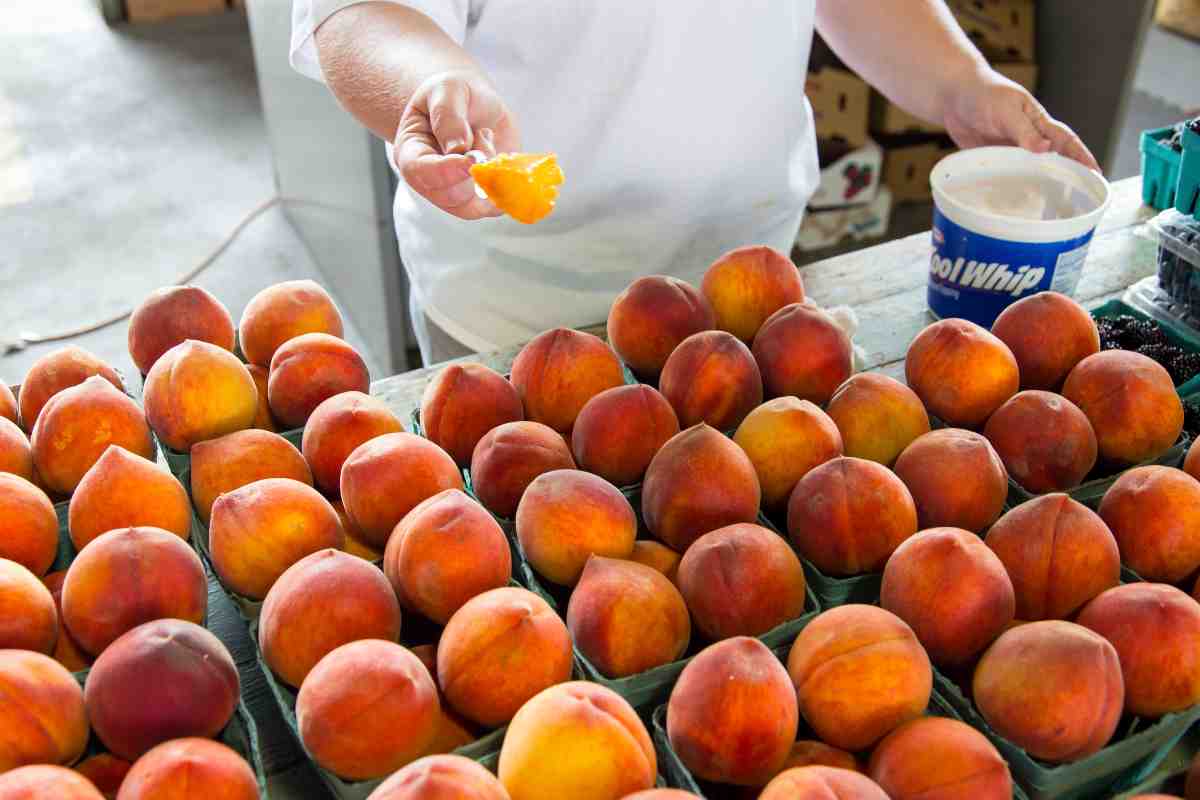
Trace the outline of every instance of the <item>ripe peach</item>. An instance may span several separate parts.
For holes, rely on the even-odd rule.
[[[619,797],[654,786],[657,770],[655,750],[647,730],[630,704],[609,688],[577,680],[550,687],[536,695],[516,713],[506,733],[499,757],[498,775],[511,800],[540,800],[544,798],[575,798],[579,800],[602,800]]]
[[[339,492],[341,468],[347,457],[362,443],[380,435],[405,431],[403,425],[393,412],[380,400],[358,391],[348,391],[331,397],[316,407],[307,421],[302,439],[302,449],[305,459],[311,467],[316,485],[327,493],[335,495]]]
[[[258,429],[246,429],[193,445],[190,467],[190,483],[192,498],[198,516],[207,524],[210,519],[213,505],[218,496],[259,480],[270,478],[289,478],[311,486],[314,480],[308,463],[292,443],[278,434]]]
[[[932,431],[919,437],[903,451],[895,463],[894,470],[908,489],[916,505],[920,528],[943,527],[958,527],[977,533],[983,531],[1001,515],[1008,493],[1007,472],[999,456],[985,437],[970,431],[949,428]]]
[[[0,797],[4,800],[41,800],[45,798],[54,798],[54,800],[104,800],[104,795],[85,777],[72,770],[53,765],[37,764],[22,767],[0,775]]]
[[[458,489],[447,489],[420,503],[402,519],[389,539],[385,550],[383,570],[401,603],[443,626],[470,598],[489,590],[506,586],[511,578],[511,555],[508,540],[494,518],[477,502]]]
[[[58,620],[53,597],[47,587],[22,564],[0,557],[0,649],[24,649],[46,654],[52,654],[58,634]]]
[[[1,649],[0,654],[0,692],[7,700],[0,709],[0,773],[30,764],[70,764],[77,760],[86,747],[89,731],[82,690],[70,673],[46,655],[22,649]]]
[[[509,796],[497,778],[480,764],[464,756],[440,754],[424,757],[407,765],[392,775],[372,792],[367,800],[510,800]]]
[[[262,290],[252,298],[243,311],[239,326],[239,344],[249,363],[267,367],[277,349],[288,340],[307,333],[320,332],[339,337],[343,335],[342,319],[331,297],[321,286],[310,280],[296,280],[275,284]]]
[[[340,490],[346,513],[364,541],[373,546],[382,548],[398,523],[422,501],[447,489],[464,489],[462,475],[454,461],[434,443],[410,433],[398,432],[376,437],[361,444],[347,457],[341,469]]]
[[[1200,567],[1200,482],[1181,470],[1163,466],[1145,466],[1129,470],[1120,476],[1104,495],[1099,508],[1100,515],[1115,537],[1122,561],[1147,581],[1180,582]]]
[[[61,602],[62,587],[65,581],[66,570],[58,570],[43,577],[42,582],[50,592],[55,604],[59,632],[52,655],[53,659],[72,672],[82,671],[90,666],[92,659],[72,638],[63,621]]]
[[[545,688],[569,680],[572,668],[572,643],[565,624],[544,600],[523,588],[507,587],[490,590],[471,599],[453,615],[443,631],[437,650],[437,677],[444,696],[453,709],[469,719],[488,727],[497,727],[508,722],[524,703]]]
[[[1146,356],[1131,351],[1109,350],[1086,357],[1072,369],[1063,386],[1062,394],[1081,409],[1088,418],[1096,434],[1101,459],[1118,464],[1134,464],[1155,458],[1170,448],[1180,436],[1183,424],[1183,407],[1170,376],[1162,366]]]
[[[789,501],[787,518],[789,535],[803,556],[830,575],[851,575],[881,571],[894,550],[917,531],[917,508],[905,484],[892,472],[878,463],[857,458],[837,457],[811,470],[797,483]]]
[[[1100,340],[1096,323],[1084,308],[1068,296],[1053,291],[1044,291],[1021,299],[1006,308],[993,323],[991,332],[1009,347],[1019,365],[1021,389],[1057,391],[1069,373],[1081,360],[1100,351]]]
[[[1016,602],[1016,618],[1024,620],[1057,619],[1069,618],[1090,599],[1120,582],[1120,563],[1117,542],[1102,519],[1085,506],[1064,494],[1050,494],[1034,499],[1007,512],[987,533],[985,543],[999,558],[1012,581]]]
[[[796,303],[781,308],[766,320],[753,340],[753,355],[761,373],[766,395],[770,397],[793,396],[823,405],[829,402],[836,389],[848,379],[853,370],[853,350],[850,338],[829,314],[813,306]]]
[[[20,386],[19,417],[21,425],[27,433],[32,433],[41,411],[50,399],[62,390],[73,387],[94,376],[101,377],[120,392],[125,390],[120,375],[104,361],[90,352],[73,345],[68,345],[39,358],[31,366]]]
[[[439,714],[438,691],[427,670],[409,650],[393,642],[369,639],[342,645],[321,659],[304,680],[296,701],[297,727],[306,750],[320,766],[346,779],[359,780],[386,776],[423,754],[434,733]]]
[[[63,495],[71,494],[85,474],[111,444],[148,459],[155,459],[156,451],[145,416],[135,401],[116,389],[102,377],[94,376],[77,385],[57,392],[42,409],[32,433],[32,450],[36,474],[45,489]]]
[[[2,381],[0,381],[0,418],[4,418],[14,423],[18,423],[18,408],[15,395],[10,387]]]
[[[679,587],[698,629],[710,639],[717,640],[738,636],[758,636],[787,621],[802,616],[805,602],[805,577],[799,559],[781,536],[756,524],[741,523],[717,529],[701,536],[686,551],[680,563],[678,574]]]
[[[1013,585],[1002,561],[974,534],[957,528],[937,528],[920,532],[900,545],[888,561],[883,573],[880,599],[882,607],[898,616],[910,626],[934,663],[942,667],[961,667],[969,664],[1006,629],[1013,620],[1016,606]]]
[[[520,499],[528,485],[538,476],[551,470],[575,468],[575,463],[564,438],[552,429],[537,422],[518,421],[500,425],[485,434],[476,447],[472,457],[470,470],[473,490],[476,496],[489,511],[502,518],[511,518],[515,514]]]
[[[753,464],[740,447],[716,430],[702,423],[682,431],[666,443],[653,458],[647,470],[642,492],[642,513],[649,531],[674,550],[682,552],[704,533],[739,522],[754,522],[757,518],[761,492]]]
[[[590,557],[580,579],[571,595],[566,615],[567,627],[577,648],[605,675],[611,678],[627,677],[678,660],[686,650],[690,640],[691,626],[687,607],[678,589],[662,574],[645,565],[597,556]]]
[[[932,670],[929,658],[910,627],[893,613],[874,606],[850,604],[821,613],[798,634],[787,659],[788,672],[796,688],[800,711],[822,741],[855,752],[869,747],[904,722],[924,715],[932,689]],[[846,703],[846,697],[854,697],[854,703]]]
[[[659,381],[661,392],[673,408],[681,425],[687,427],[703,422],[721,430],[730,430],[738,426],[750,411],[763,402],[762,378],[750,350],[734,336],[724,331],[705,331],[686,338],[673,352],[664,365]]]
[[[1048,620],[1024,624],[1003,633],[984,654],[975,671],[973,683],[974,701],[981,715],[994,730],[1036,758],[1053,763],[1074,761],[1099,751],[1112,736],[1120,719],[1125,695],[1119,659],[1111,644],[1094,632],[1068,621]]]
[[[142,624],[119,637],[97,659],[88,676],[84,694],[88,717],[97,736],[112,753],[131,761],[161,742],[187,736],[215,737],[231,719],[239,698],[238,671],[226,647],[211,633],[194,623],[173,619],[162,619]]]
[[[978,800],[1010,800],[1013,790],[1008,765],[992,743],[982,734],[960,720],[930,716],[911,721],[899,727],[881,741],[871,756],[868,774],[893,800],[906,800],[910,798],[969,797]]]
[[[779,397],[758,406],[740,424],[733,438],[747,455],[754,466],[762,491],[762,505],[773,512],[785,509],[795,486],[810,470],[842,454],[843,444],[841,436],[833,420],[812,402],[791,397]]]
[[[251,483],[219,496],[213,506],[210,528],[209,546],[213,568],[224,584],[236,592],[249,598],[261,600],[284,571],[307,555],[329,547],[340,549],[344,542],[344,533],[337,515],[328,501],[311,487],[298,481],[282,478],[270,478]]]
[[[1200,439],[1196,439],[1188,449],[1182,468],[1186,472],[1194,478],[1200,479],[1200,449],[1197,445],[1200,441]]]
[[[187,494],[180,482],[165,469],[148,460],[115,445],[110,445],[80,481],[70,501],[68,515],[69,531],[76,550],[81,550],[98,536],[111,530],[136,526],[149,526],[167,531],[185,541],[189,540],[192,517]]]
[[[993,412],[1018,391],[1020,381],[1017,361],[1005,343],[983,328],[966,320],[950,318],[928,325],[912,342],[907,353],[905,365],[907,381],[930,412],[953,426],[975,429],[981,426]]]
[[[273,432],[279,431],[279,426],[272,415],[270,410],[268,394],[269,373],[267,368],[254,364],[249,364],[245,366],[253,379],[257,392],[257,409],[253,420],[251,424],[251,428]]]
[[[902,451],[918,437],[930,431],[929,417],[919,397],[908,387],[896,379],[877,373],[860,373],[852,376],[835,391],[828,405],[827,412],[841,433],[845,455],[874,461],[890,467]]]
[[[258,399],[254,381],[245,367],[233,354],[213,344],[189,340],[170,349],[156,360],[145,379],[144,398],[146,418],[160,439],[174,450],[186,452],[196,443],[250,427],[257,413]]]
[[[343,550],[350,554],[371,562],[382,562],[383,556],[383,549],[366,543],[361,534],[350,520],[340,499],[330,501],[342,524],[345,535]]]
[[[34,470],[32,450],[30,442],[24,432],[13,421],[0,416],[0,473],[8,473],[16,475],[28,481],[34,481]]]
[[[442,368],[426,387],[421,401],[420,416],[423,434],[448,452],[459,466],[468,467],[476,446],[486,433],[499,425],[524,419],[524,409],[516,388],[500,374],[482,364],[468,363],[451,363]]]
[[[759,796],[759,800],[825,800],[829,798],[861,800],[886,800],[889,796],[871,779],[860,773],[841,768],[824,766],[805,766],[788,769],[778,775],[767,785]]]
[[[173,347],[187,340],[205,341],[232,352],[235,344],[235,331],[233,321],[227,309],[217,298],[201,287],[188,285],[161,287],[146,297],[130,318],[128,328],[128,348],[132,360],[142,375],[146,375],[159,357]]]
[[[1018,393],[1003,404],[989,419],[983,432],[1000,456],[1010,476],[1030,493],[1041,493],[1067,490],[1081,484],[1095,464],[1098,451],[1095,433],[1085,414],[1065,397],[1045,391],[1030,390]]]
[[[607,336],[614,349],[636,374],[646,379],[656,379],[670,354],[683,340],[696,333],[714,328],[716,323],[714,312],[704,295],[690,284],[677,278],[659,275],[651,275],[638,278],[616,297],[609,312],[607,323]]]
[[[676,578],[681,555],[670,548],[656,541],[639,539],[634,542],[633,549],[627,560],[650,567],[662,574],[672,583],[676,583]]]
[[[477,740],[479,736],[475,726],[464,719],[451,709],[441,696],[439,688],[440,707],[439,716],[433,737],[424,752],[423,756],[451,753],[456,750]],[[410,648],[411,652],[420,660],[436,684],[438,679],[436,669],[436,645],[428,644]]]
[[[783,769],[804,766],[821,766],[834,767],[863,773],[862,767],[855,755],[817,740],[799,740],[793,744]]]
[[[132,766],[122,784],[117,800],[188,800],[199,797],[218,797],[222,800],[259,800],[259,788],[256,775],[242,756],[224,744],[204,738],[188,737],[165,742],[151,749]]]
[[[643,384],[618,386],[601,392],[587,402],[576,420],[571,439],[572,451],[579,468],[597,474],[618,487],[640,482],[655,453],[680,430],[678,418],[670,404],[656,389]]]
[[[90,781],[101,794],[109,800],[116,800],[120,787],[132,765],[129,761],[116,757],[109,753],[98,753],[84,759],[72,768],[78,773]]]
[[[798,717],[796,696],[783,665],[761,641],[746,637],[734,637],[709,646],[694,657],[682,671],[667,704],[667,731],[671,746],[692,773],[703,780],[754,786],[764,784],[783,764],[797,735]]]
[[[557,328],[539,334],[523,347],[512,364],[511,380],[523,404],[527,419],[545,424],[561,433],[569,433],[580,411],[589,399],[604,390],[624,384],[624,376],[620,362],[609,346],[593,335],[565,328]]]
[[[59,542],[57,517],[53,504],[43,491],[25,479],[14,474],[0,473],[0,518],[3,522],[3,533],[0,537],[0,559],[7,559],[20,564],[38,576],[45,575],[55,560]]]
[[[364,393],[369,392],[370,376],[365,363],[360,354],[349,344],[340,338],[324,333],[309,333],[290,339],[278,348],[271,360],[268,381],[268,400],[273,418],[286,428],[297,428],[305,425],[313,411],[324,401],[338,394],[354,391]]]
[[[803,285],[798,269],[785,254],[766,246],[746,246],[726,253],[710,265],[702,280],[701,290],[715,312],[716,328],[733,334],[746,343],[750,343],[762,325],[774,313],[788,304],[803,302],[805,296]]]

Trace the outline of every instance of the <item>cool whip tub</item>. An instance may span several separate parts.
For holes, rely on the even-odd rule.
[[[1074,161],[1055,154],[1035,154],[1016,147],[986,147],[956,152],[937,163],[930,177],[935,205],[932,230],[933,251],[928,282],[928,307],[938,318],[961,317],[989,328],[1004,308],[1021,298],[1047,289],[1071,295],[1077,286],[1090,239],[1110,200],[1109,185],[1102,176]]]

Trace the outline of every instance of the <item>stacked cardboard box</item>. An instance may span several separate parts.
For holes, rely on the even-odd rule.
[[[1171,31],[1200,40],[1200,0],[1158,0],[1155,16],[1155,21],[1159,26]]]
[[[124,0],[124,16],[127,21],[135,24],[160,21],[176,17],[201,15],[225,12],[230,8],[229,0]]]

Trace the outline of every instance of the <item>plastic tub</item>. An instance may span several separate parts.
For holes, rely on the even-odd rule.
[[[932,229],[933,254],[931,258],[927,298],[930,311],[939,318],[960,317],[989,328],[1002,310],[1021,298],[1047,289],[1073,295],[1094,229],[1111,201],[1109,185],[1100,174],[1057,154],[1035,154],[1016,147],[985,147],[957,152],[937,163],[930,178],[935,204]],[[1019,192],[1043,184],[1027,198],[1035,202],[1010,216],[982,210],[965,197],[967,182],[991,177]],[[1077,215],[1060,219],[1043,219],[1036,215],[1036,201],[1046,201],[1051,193],[1061,194],[1059,205],[1079,210]]]

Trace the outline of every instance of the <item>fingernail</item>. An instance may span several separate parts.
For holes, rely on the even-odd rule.
[[[457,153],[465,148],[465,142],[460,139],[451,139],[446,144],[445,149],[447,153]]]

